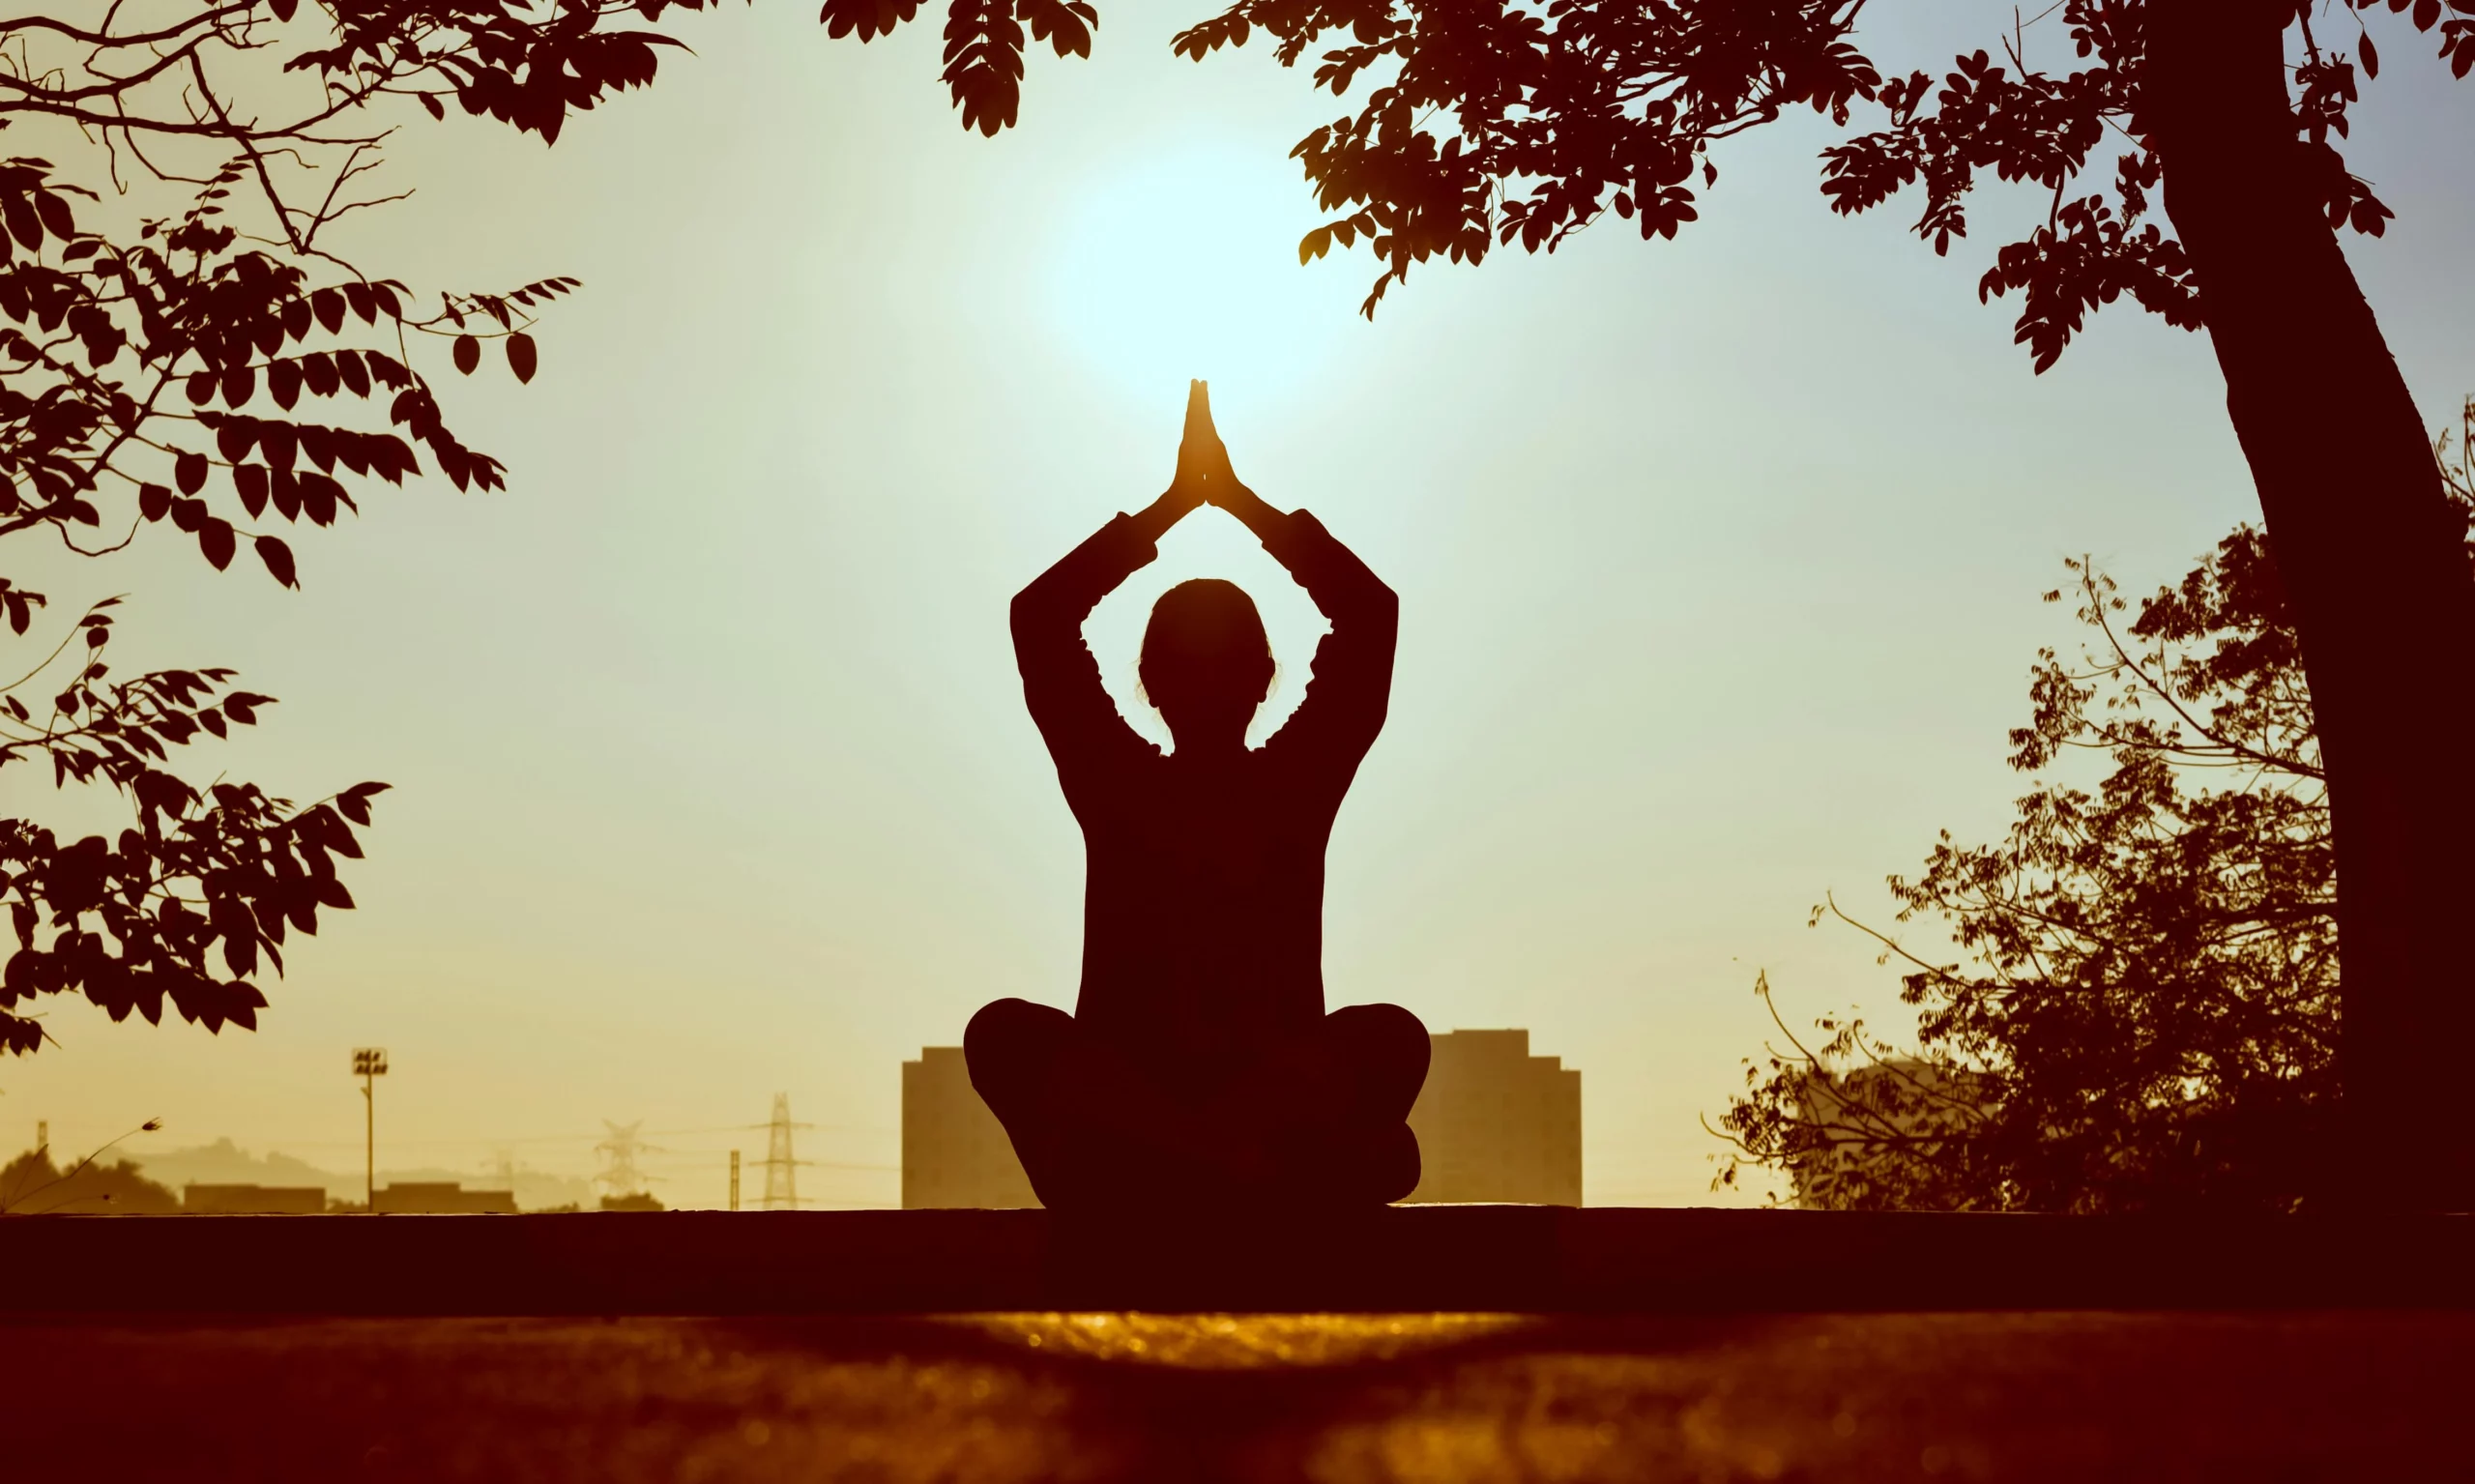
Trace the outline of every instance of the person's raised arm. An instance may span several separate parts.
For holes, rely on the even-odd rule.
[[[1305,698],[1293,717],[1266,746],[1273,752],[1310,752],[1326,756],[1339,770],[1343,784],[1381,729],[1386,713],[1398,625],[1398,597],[1310,513],[1302,509],[1283,512],[1260,498],[1235,475],[1225,448],[1211,424],[1206,393],[1198,430],[1190,414],[1189,440],[1204,435],[1206,498],[1242,522],[1305,589],[1333,628],[1318,647]]]
[[[1203,503],[1203,492],[1200,485],[1180,479],[1142,510],[1119,517],[1127,521],[1137,537],[1148,544],[1155,544],[1161,536]]]
[[[1203,481],[1198,473],[1201,446],[1190,437],[1181,443],[1177,475],[1168,490],[1136,514],[1120,513],[1021,591],[1011,604],[1011,629],[1028,706],[1071,794],[1084,771],[1117,758],[1140,755],[1150,747],[1122,719],[1101,683],[1098,668],[1082,637],[1082,626],[1092,609],[1132,572],[1155,559],[1157,538],[1203,502]],[[1190,393],[1188,429],[1195,427],[1197,393]]]

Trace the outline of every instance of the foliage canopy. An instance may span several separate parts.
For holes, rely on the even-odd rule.
[[[2242,526],[2183,578],[2131,606],[2111,579],[2082,559],[2048,602],[2072,598],[2087,640],[2076,660],[2046,649],[2029,674],[2030,721],[2011,733],[2011,766],[2036,779],[2002,842],[1966,846],[1942,833],[1916,878],[1889,878],[1899,919],[1941,922],[1966,961],[1934,964],[1869,927],[1889,957],[1907,963],[1900,999],[1917,1009],[1918,1049],[1905,1054],[1850,1016],[1822,1016],[1811,1046],[1780,1026],[1787,1045],[1747,1065],[1747,1091],[1718,1121],[1737,1149],[1719,1180],[1732,1184],[1746,1163],[1789,1173],[1805,1203],[1837,1208],[2115,1211],[2189,1206],[2294,1209],[2321,1193],[2336,1097],[2340,1015],[2334,854],[2320,744],[2286,592],[2260,533]],[[2469,401],[2444,476],[2473,563],[2475,400]],[[2109,765],[2093,789],[2073,782],[2071,761],[2094,753]]]
[[[391,127],[371,106],[398,95],[442,117],[447,102],[553,140],[568,115],[652,78],[662,37],[605,23],[705,0],[533,6],[504,0],[190,1],[164,6],[113,5],[89,21],[37,14],[0,20],[0,123],[73,152],[71,165],[21,153],[0,162],[0,538],[56,537],[70,552],[98,557],[126,547],[147,527],[168,527],[219,571],[246,548],[277,583],[300,585],[287,527],[329,527],[369,492],[434,469],[462,490],[501,487],[500,461],[468,447],[449,428],[419,348],[441,340],[459,372],[477,370],[482,339],[498,340],[518,381],[535,374],[532,312],[577,284],[554,276],[504,292],[441,292],[429,309],[404,282],[366,275],[329,249],[325,229],[350,213],[399,198],[369,187]],[[319,912],[354,906],[337,873],[384,783],[364,782],[303,808],[242,781],[197,787],[172,771],[170,750],[253,723],[272,698],[237,687],[230,669],[203,667],[113,678],[107,655],[120,598],[93,606],[0,692],[0,769],[16,778],[47,760],[52,782],[110,788],[132,807],[130,829],[66,841],[31,819],[0,820],[0,888],[17,944],[0,978],[0,1045],[22,1055],[46,1038],[29,1001],[78,992],[113,1016],[160,1019],[165,1005],[209,1029],[255,1025],[261,968],[280,971],[286,932],[315,933]],[[0,576],[0,611],[12,637],[34,642],[47,596]]]
[[[2041,371],[2053,364],[2091,311],[2125,295],[2183,329],[2200,325],[2192,266],[2182,247],[2150,218],[2162,163],[2148,117],[2148,0],[2062,0],[1936,75],[1886,71],[1860,47],[1856,26],[1867,0],[1556,0],[1541,11],[1412,0],[1240,0],[1176,38],[1178,51],[1196,59],[1263,31],[1287,68],[1316,52],[1313,83],[1340,98],[1363,77],[1372,83],[1356,111],[1310,132],[1294,151],[1332,220],[1304,237],[1301,260],[1364,240],[1384,266],[1365,303],[1366,312],[1417,262],[1480,262],[1499,244],[1548,251],[1611,212],[1650,240],[1699,218],[1698,190],[1717,182],[1714,144],[1801,108],[1847,126],[1863,104],[1879,110],[1883,125],[1824,151],[1821,188],[1835,212],[1863,213],[1914,187],[1925,197],[1913,230],[1941,255],[1968,232],[1967,198],[1982,178],[2033,183],[2051,196],[2045,221],[2000,248],[1979,280],[1980,298],[2023,294],[2016,333]],[[2337,0],[2354,32],[2351,51],[2321,46],[2307,3],[2284,6],[2299,21],[2305,53],[2294,73],[2313,186],[2330,221],[2377,236],[2393,214],[2344,162],[2349,110],[2381,63],[2364,13],[2403,13],[2460,78],[2475,67],[2475,2],[2455,0]],[[2121,147],[2109,179],[2099,154],[2110,138]]]

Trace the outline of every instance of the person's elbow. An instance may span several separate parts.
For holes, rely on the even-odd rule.
[[[1015,595],[1009,606],[1009,625],[1012,635],[1018,645],[1038,632],[1054,605],[1046,599],[1039,583],[1035,581]]]
[[[1387,633],[1398,634],[1400,605],[1397,593],[1370,572],[1366,577],[1364,589],[1355,598],[1367,626]]]
[[[1371,573],[1362,571],[1347,584],[1331,583],[1308,589],[1319,608],[1333,625],[1334,632],[1350,634],[1352,646],[1370,646],[1388,651],[1396,641],[1399,628],[1399,600],[1395,592]]]

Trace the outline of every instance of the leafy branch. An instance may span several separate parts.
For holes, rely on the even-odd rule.
[[[1812,1046],[1787,1032],[1763,975],[1755,988],[1788,1046],[1746,1062],[1746,1089],[1710,1130],[1732,1146],[1719,1184],[1760,1166],[1791,1175],[1802,1201],[1826,1206],[2113,1210],[2198,1204],[2288,1210],[2315,1199],[2333,1144],[2339,997],[2335,858],[2319,742],[2288,599],[2264,537],[2240,527],[2179,582],[2132,606],[2086,559],[2067,563],[2087,645],[2074,664],[2045,649],[2029,675],[2030,721],[2011,733],[2011,766],[2037,778],[2002,841],[1979,846],[1939,838],[1919,876],[1889,878],[1899,922],[1931,919],[1949,928],[1963,962],[1936,964],[1829,902],[1815,910],[1874,939],[1880,962],[1903,961],[1901,1001],[1918,1011],[1917,1044],[1907,1050],[1871,1036],[1860,1018],[1823,1016]],[[2475,398],[2435,442],[2433,451],[2469,562],[2475,565]],[[2092,789],[2054,773],[2064,759],[2095,755],[2110,767]]]

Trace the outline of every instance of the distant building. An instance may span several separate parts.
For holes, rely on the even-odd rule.
[[[1528,1031],[1461,1031],[1434,1036],[1430,1076],[1409,1120],[1419,1140],[1424,1174],[1412,1202],[1490,1202],[1580,1205],[1582,1197],[1580,1073],[1554,1059],[1529,1056]],[[1039,1205],[1005,1130],[972,1087],[961,1048],[932,1046],[903,1065],[902,1196],[903,1208],[1022,1208]]]
[[[326,1209],[327,1192],[323,1186],[271,1186],[255,1184],[211,1183],[190,1183],[184,1186],[182,1212],[195,1214],[320,1214]]]
[[[1582,1115],[1580,1071],[1561,1067],[1559,1059],[1530,1055],[1528,1030],[1464,1030],[1432,1036],[1433,1055],[1428,1077],[1409,1120],[1420,1147],[1422,1176],[1410,1203],[1513,1203],[1579,1206],[1582,1202]]]
[[[1040,1205],[1005,1132],[972,1086],[961,1047],[929,1047],[902,1066],[902,1208],[1027,1208]]]
[[[430,1214],[490,1213],[514,1214],[516,1208],[511,1190],[466,1189],[457,1181],[436,1182],[395,1182],[376,1190],[373,1210],[379,1213]]]
[[[168,1187],[171,1209],[183,1208],[181,1191],[189,1185],[292,1187],[316,1186],[325,1189],[327,1209],[363,1208],[366,1176],[357,1143],[348,1171],[329,1170],[277,1150],[259,1154],[238,1147],[228,1136],[208,1144],[170,1149],[148,1149],[142,1156],[147,1178]],[[592,1207],[597,1192],[587,1178],[516,1165],[503,1158],[496,1169],[474,1170],[423,1165],[399,1166],[385,1173],[395,1183],[456,1181],[476,1188],[511,1188],[519,1209],[530,1211],[569,1204]]]

